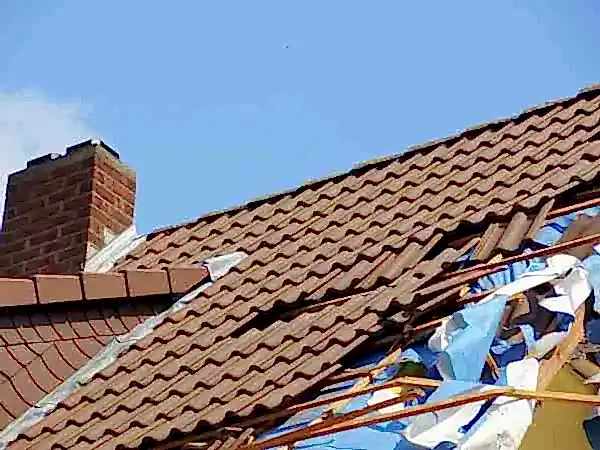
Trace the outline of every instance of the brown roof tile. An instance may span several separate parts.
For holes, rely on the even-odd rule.
[[[516,251],[524,243],[531,240],[545,223],[554,201],[550,200],[544,204],[538,213],[534,216],[529,217],[522,211],[516,213],[509,222],[497,221],[490,224],[483,235],[471,258],[475,261],[485,261],[496,254],[503,253],[510,253]]]
[[[87,304],[71,305],[69,311],[76,309],[81,312],[78,320],[69,320],[74,315],[56,310],[56,306],[45,316],[41,314],[23,312],[22,317],[29,320],[7,321],[0,325],[0,336],[3,340],[0,344],[0,410],[7,414],[0,413],[0,427],[4,427],[36,402],[63,382],[83,365],[113,337],[129,330],[124,324],[124,317],[120,308],[104,308]],[[105,321],[108,316],[121,323],[121,328],[115,331]],[[171,304],[170,298],[166,297],[159,301],[163,309]],[[143,319],[153,314],[142,315],[136,310],[136,319]],[[96,318],[91,321],[85,316],[91,316]]]
[[[340,359],[387,325],[388,313],[403,325],[424,299],[414,293],[465,250],[447,250],[435,256],[443,238],[458,230],[460,235],[471,235],[473,226],[481,227],[492,222],[507,223],[511,233],[496,236],[509,248],[521,243],[511,235],[527,236],[540,222],[548,201],[598,175],[600,168],[600,92],[591,90],[577,96],[425,146],[416,151],[370,163],[346,173],[234,209],[204,217],[187,224],[157,231],[119,265],[118,269],[152,269],[177,264],[193,264],[215,255],[241,250],[250,255],[184,309],[175,314],[59,406],[49,417],[33,427],[13,445],[17,448],[91,448],[135,447],[146,441],[163,441],[175,435],[222,424],[225,416],[242,417],[252,414],[258,407],[277,408],[289,398],[300,395],[341,367]],[[344,296],[344,301],[282,319],[281,312]]]
[[[0,278],[0,398],[0,429],[5,426],[68,378],[114,337],[129,331],[143,320],[165,309],[173,303],[172,294],[181,294],[210,276],[204,266],[168,270],[144,271],[139,278],[131,277],[138,271],[128,271],[129,279],[122,273],[100,274],[80,274],[76,276],[56,275],[40,275],[27,279]],[[149,276],[154,279],[157,273],[167,281],[167,275],[172,272],[179,275],[178,282],[161,284],[160,289],[143,286]],[[151,298],[139,297],[127,297],[128,289],[155,295]],[[118,299],[109,304],[97,302],[105,299]]]

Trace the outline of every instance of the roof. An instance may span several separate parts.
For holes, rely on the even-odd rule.
[[[392,158],[371,162],[343,174],[179,226],[157,231],[122,261],[117,269],[154,268],[195,263],[216,255],[242,250],[250,256],[160,326],[58,406],[55,411],[18,438],[13,448],[130,448],[164,442],[219,427],[281,406],[316,388],[319,382],[344,367],[344,357],[359,349],[385,329],[401,329],[412,322],[427,299],[423,293],[449,263],[456,260],[476,242],[465,238],[484,232],[491,222],[510,222],[522,211],[530,220],[520,228],[523,238],[552,205],[551,199],[566,203],[565,193],[594,180],[600,170],[600,90],[591,88],[577,96],[527,111],[518,116],[479,127]],[[323,302],[323,308],[301,308]],[[462,244],[448,247],[457,238]]]
[[[207,269],[203,268],[175,268],[166,270],[129,271],[124,273],[64,275],[39,275],[29,278],[0,278],[0,428],[2,428],[55,389],[115,337],[127,333],[144,320],[168,308],[173,302],[173,296],[187,292],[193,285],[208,277]]]

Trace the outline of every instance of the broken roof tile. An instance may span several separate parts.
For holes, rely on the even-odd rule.
[[[471,247],[438,251],[445,238],[453,235],[470,236],[474,225],[482,230],[492,222],[511,231],[494,237],[511,250],[540,223],[539,215],[547,215],[547,202],[596,177],[600,171],[600,92],[594,89],[565,100],[528,111],[519,116],[472,129],[403,154],[363,164],[353,170],[223,212],[218,212],[180,226],[155,231],[117,266],[116,270],[163,267],[206,259],[217,254],[243,250],[249,257],[129,350],[18,439],[13,448],[29,448],[40,445],[68,448],[96,446],[101,448],[136,447],[142,443],[163,442],[183,433],[219,427],[226,416],[231,420],[254,414],[257,408],[278,409],[287,398],[303,395],[341,367],[342,358],[388,326],[386,314],[391,311],[398,328],[411,321],[424,299],[415,292]],[[313,310],[300,308],[342,297],[340,301]],[[302,312],[284,320],[279,314],[298,309]]]

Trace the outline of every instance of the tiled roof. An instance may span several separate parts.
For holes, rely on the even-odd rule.
[[[122,262],[119,268],[149,268],[198,262],[216,254],[243,251],[250,255],[227,275],[96,376],[18,440],[14,448],[93,448],[137,447],[143,443],[160,442],[280,406],[304,393],[342,366],[342,358],[389,324],[385,321],[393,314],[397,326],[411,320],[411,314],[424,299],[415,293],[467,248],[443,250],[451,234],[461,237],[486,228],[489,222],[513,219],[520,210],[533,220],[526,229],[535,226],[533,219],[549,200],[595,177],[600,170],[600,91],[591,89],[572,98],[527,111],[517,117],[482,126],[455,137],[427,145],[406,154],[366,164],[350,172],[180,226],[158,231]],[[344,299],[321,309],[288,316],[289,309],[340,297]]]
[[[0,278],[0,429],[5,426],[54,389],[82,366],[114,337],[128,332],[145,319],[164,310],[173,303],[173,294],[182,294],[209,276],[205,266],[164,270],[137,270],[106,274],[52,275],[37,275],[30,278]]]

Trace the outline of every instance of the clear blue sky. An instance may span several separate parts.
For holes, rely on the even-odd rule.
[[[189,219],[350,167],[357,162],[388,154],[422,142],[559,97],[573,94],[583,85],[600,82],[600,62],[597,47],[600,37],[600,4],[594,0],[410,1],[268,1],[32,0],[3,0],[0,9],[0,91],[36,90],[57,101],[80,100],[87,110],[86,126],[121,153],[123,159],[138,172],[137,226],[143,231]]]

